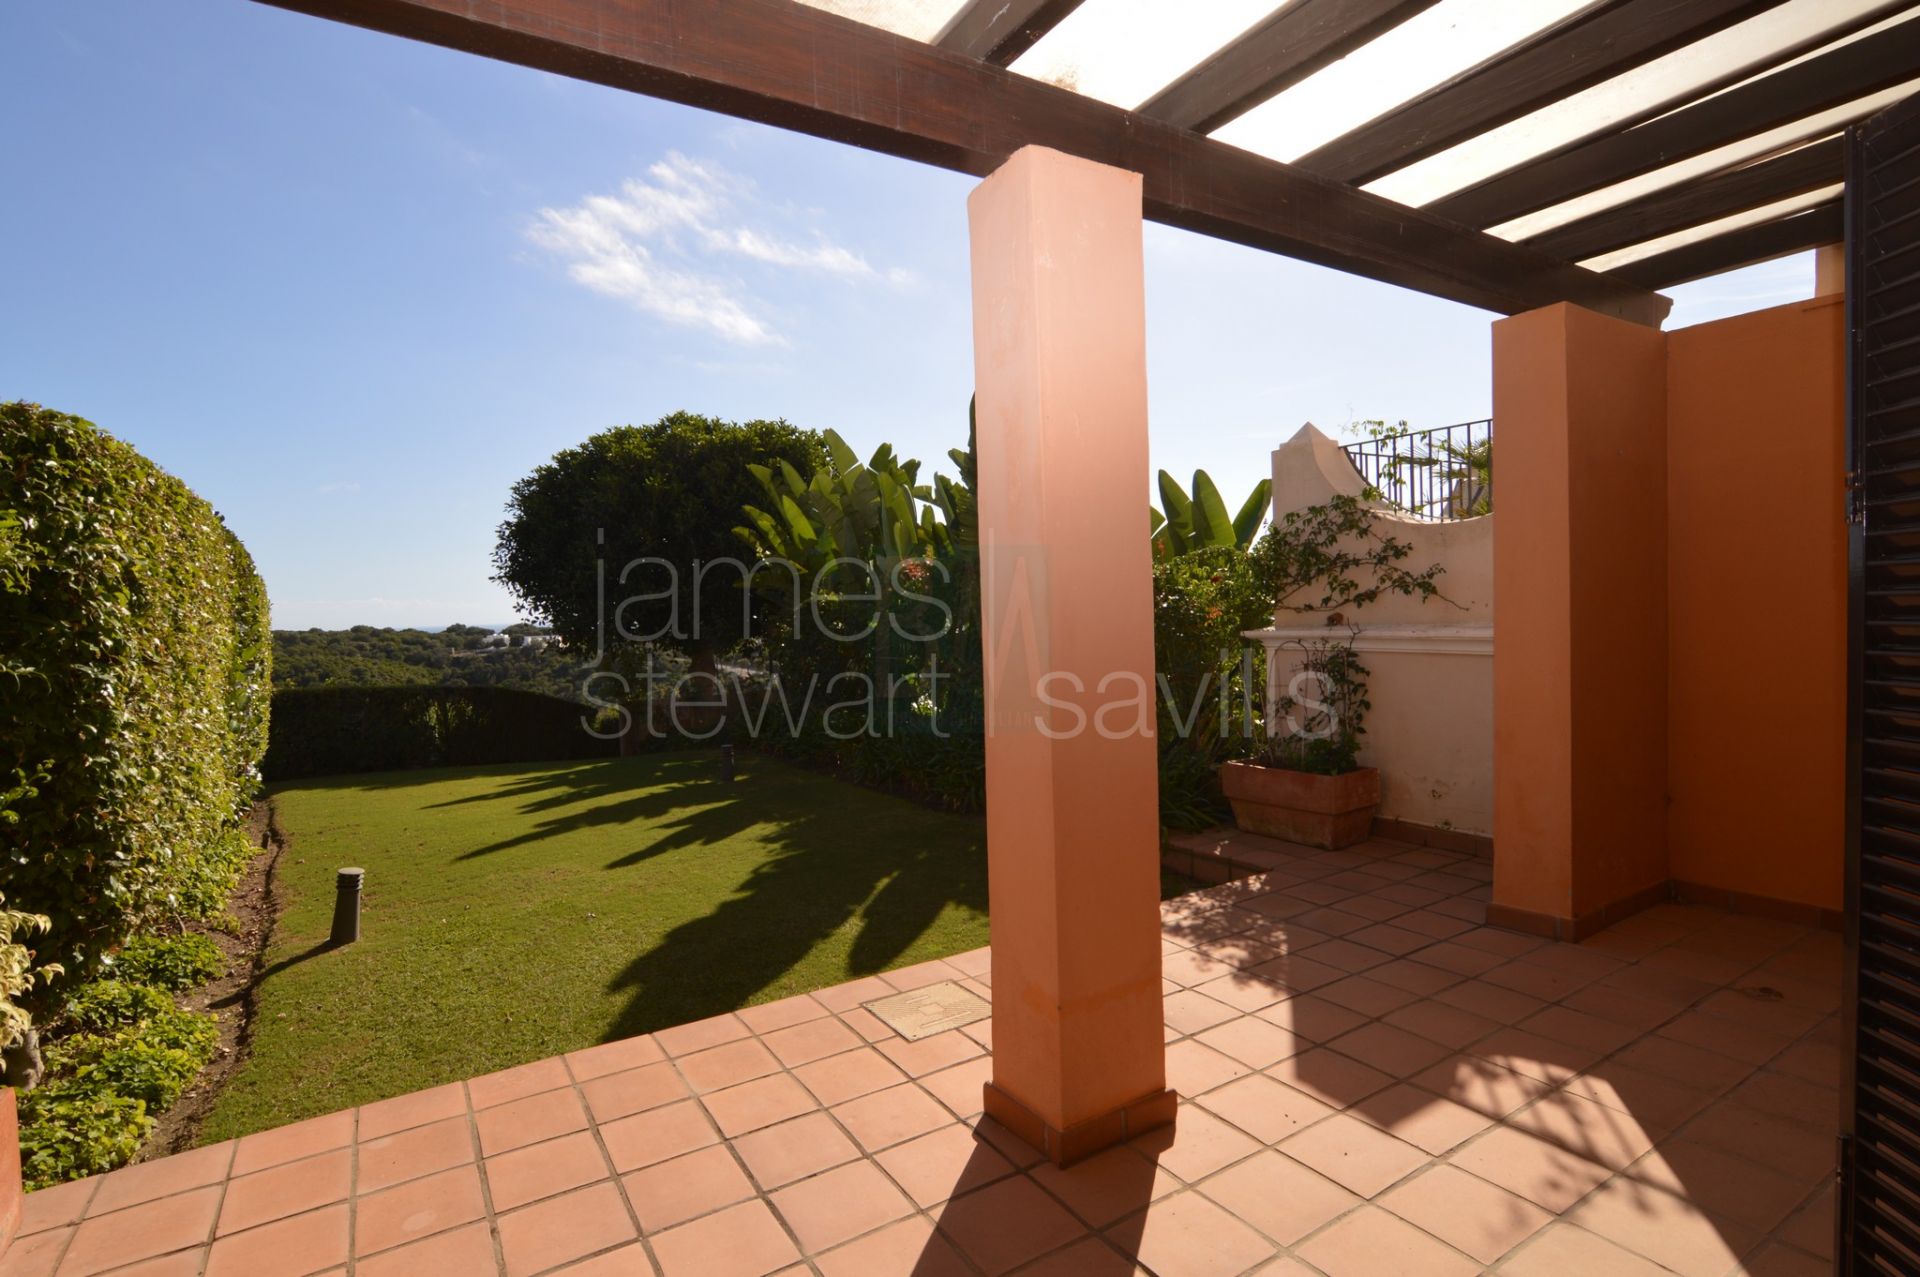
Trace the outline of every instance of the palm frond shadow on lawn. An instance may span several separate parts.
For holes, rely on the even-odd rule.
[[[748,754],[734,784],[717,781],[714,750],[632,758],[327,778],[285,786],[277,799],[293,853],[284,864],[290,901],[270,955],[253,1057],[224,1096],[210,1134],[231,1135],[737,1009],[978,946],[987,942],[985,825]],[[341,950],[326,949],[334,866],[367,866],[363,939]],[[314,1088],[314,1065],[326,1067],[324,1090]]]

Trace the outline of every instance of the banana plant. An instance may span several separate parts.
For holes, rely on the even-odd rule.
[[[1169,559],[1201,549],[1219,547],[1249,549],[1266,518],[1271,498],[1272,481],[1266,478],[1257,483],[1236,514],[1230,518],[1216,485],[1205,470],[1194,471],[1191,497],[1166,470],[1158,471],[1158,483],[1165,512],[1150,506],[1150,531],[1155,559]]]

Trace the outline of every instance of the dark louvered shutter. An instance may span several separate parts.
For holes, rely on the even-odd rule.
[[[1843,1100],[1839,1229],[1841,1273],[1920,1275],[1920,99],[1913,99],[1856,127],[1849,135],[1847,235],[1852,553],[1853,691],[1849,730],[1848,991],[1854,1047]]]

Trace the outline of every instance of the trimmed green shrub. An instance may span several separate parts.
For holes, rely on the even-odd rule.
[[[53,922],[41,952],[78,978],[143,922],[220,909],[251,849],[235,828],[255,790],[267,731],[270,640],[265,589],[245,549],[206,502],[124,443],[82,419],[21,403],[0,404],[0,685],[6,688],[7,713],[0,717],[0,851],[8,865],[8,894]]]
[[[263,767],[266,778],[275,782],[314,776],[416,768],[607,757],[618,753],[617,740],[596,738],[586,729],[594,710],[575,702],[502,687],[283,688],[273,694],[274,729]]]
[[[20,1144],[24,1185],[28,1191],[115,1169],[131,1160],[153,1125],[143,1102],[113,1093],[104,1078],[67,1079],[45,1085],[19,1096]]]
[[[183,991],[208,982],[224,974],[226,963],[220,948],[209,936],[197,932],[168,937],[147,935],[133,937],[112,959],[112,969],[120,979],[175,991]]]
[[[146,985],[116,980],[98,980],[81,986],[74,991],[64,1008],[67,1018],[85,1030],[112,1030],[153,1019],[173,1009],[172,999],[163,991]]]

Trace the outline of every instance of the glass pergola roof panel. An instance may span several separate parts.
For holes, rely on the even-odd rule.
[[[1588,6],[1593,0],[1443,0],[1214,132],[1216,139],[1288,163]]]
[[[964,6],[965,0],[801,0],[801,3],[921,41],[931,41],[955,14]]]
[[[1594,270],[1606,271],[1751,226],[1779,219],[1832,200],[1844,190],[1844,183],[1835,184],[1692,227],[1586,260],[1579,264]]]
[[[1845,126],[1920,91],[1920,78],[1638,176],[1490,228],[1488,232],[1510,240],[1522,240],[1684,182],[1838,132]]]
[[[1393,173],[1367,185],[1367,191],[1404,203],[1421,206],[1515,167],[1515,157],[1541,156],[1605,131],[1655,105],[1683,104],[1706,87],[1765,68],[1780,49],[1796,47],[1879,12],[1902,8],[1907,0],[1788,0],[1784,4]],[[1895,17],[1802,55],[1808,58],[1870,34],[1899,20]]]
[[[1134,108],[1264,17],[1284,6],[1272,0],[1208,0],[1203,4],[1170,5],[1164,0],[1086,0],[1012,64],[1013,70],[1124,108]]]

